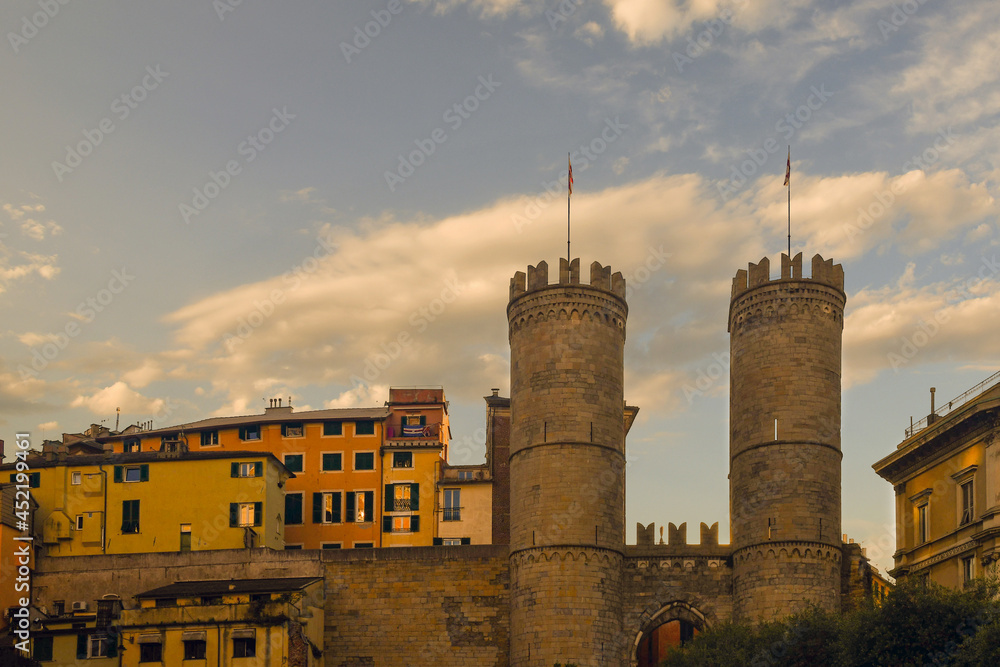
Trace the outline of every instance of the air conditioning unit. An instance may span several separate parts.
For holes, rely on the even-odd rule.
[[[73,601],[72,604],[72,611],[76,612],[79,611],[86,611],[88,606],[86,601]]]

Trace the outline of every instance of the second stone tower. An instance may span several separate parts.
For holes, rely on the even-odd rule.
[[[590,285],[579,284],[579,260],[561,260],[558,284],[548,284],[548,265],[543,262],[512,278],[508,314],[511,357],[510,524],[511,627],[510,643],[511,665],[550,667],[558,662],[586,667],[623,664],[622,587],[624,536],[624,434],[623,359],[627,310],[624,278],[595,262],[590,269]]]
[[[801,253],[792,259],[782,254],[781,279],[771,280],[768,258],[739,271],[734,279],[729,315],[731,343],[730,406],[730,476],[734,614],[737,619],[753,621],[784,616],[814,605],[829,611],[840,610],[841,530],[841,362],[843,315],[845,301],[843,268],[817,255],[812,259],[812,279],[803,278]]]

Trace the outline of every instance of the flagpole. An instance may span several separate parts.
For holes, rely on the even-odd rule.
[[[788,255],[791,259],[790,232],[790,144],[788,147],[788,160],[786,169],[787,173],[788,186]]]
[[[568,153],[568,183],[567,206],[567,262],[569,265],[572,261],[570,249],[570,202],[572,190],[572,178],[571,155],[572,154]]]

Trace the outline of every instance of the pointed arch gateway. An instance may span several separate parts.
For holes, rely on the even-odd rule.
[[[645,624],[634,639],[631,664],[634,667],[656,667],[671,648],[684,644],[698,634],[708,629],[709,624],[704,614],[696,608],[684,601],[676,600],[661,607]]]

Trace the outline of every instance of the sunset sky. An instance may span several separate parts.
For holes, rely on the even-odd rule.
[[[996,197],[1000,172],[1000,4],[987,0],[951,3],[781,0],[606,0],[602,2],[493,0],[383,0],[347,3],[245,0],[158,3],[11,0],[0,5],[0,77],[6,102],[0,108],[0,437],[12,445],[14,431],[30,431],[35,444],[103,422],[174,424],[212,416],[262,413],[268,397],[291,396],[296,409],[383,405],[390,386],[441,385],[451,403],[454,463],[481,461],[486,394],[510,389],[505,309],[510,276],[543,259],[553,268],[566,251],[565,162],[574,154],[573,256],[624,272],[630,288],[625,396],[641,410],[627,442],[627,540],[634,543],[634,523],[686,523],[693,542],[700,522],[720,522],[723,542],[728,535],[728,301],[734,272],[769,255],[775,275],[787,241],[786,152],[791,144],[791,252],[843,263],[847,292],[843,376],[843,531],[864,544],[883,570],[892,564],[892,488],[870,469],[902,440],[905,426],[928,413],[931,385],[941,405],[1000,369],[1000,235]]]

